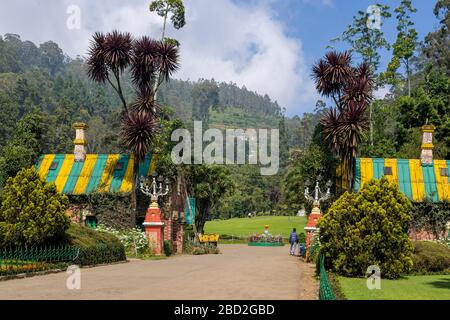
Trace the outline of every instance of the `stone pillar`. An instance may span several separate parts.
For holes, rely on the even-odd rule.
[[[161,219],[161,210],[156,207],[151,207],[147,209],[146,217],[143,224],[147,238],[149,242],[149,247],[153,249],[153,253],[156,255],[162,255],[163,251],[164,229],[164,223]]]
[[[433,164],[433,151],[434,147],[433,142],[433,134],[436,128],[432,125],[427,125],[429,124],[422,126],[422,133],[423,133],[421,149],[421,162],[422,166],[429,166]]]
[[[87,150],[87,143],[85,135],[85,130],[89,127],[84,123],[76,123],[72,126],[75,128],[76,132],[76,136],[74,142],[74,157],[76,162],[80,162],[85,161]]]

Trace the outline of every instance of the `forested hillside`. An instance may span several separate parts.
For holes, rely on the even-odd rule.
[[[125,151],[120,142],[118,135],[119,124],[117,115],[120,111],[120,101],[111,87],[93,82],[87,77],[83,59],[79,57],[73,59],[67,56],[55,42],[49,41],[38,45],[21,39],[20,35],[6,34],[0,37],[0,123],[0,184],[21,167],[33,163],[41,153],[64,153],[72,151],[74,132],[72,126],[74,122],[81,121],[89,124],[88,137],[88,150],[92,153],[111,153]],[[282,108],[267,95],[263,96],[232,83],[225,83],[202,79],[195,82],[172,79],[163,85],[158,92],[158,99],[161,105],[175,110],[173,117],[179,118],[189,126],[194,119],[202,120],[211,127],[222,128],[276,128],[282,123],[286,130],[287,144],[291,146],[306,146],[319,117],[309,114],[304,120],[297,117],[284,121]],[[130,81],[125,75],[124,92],[128,99],[134,94]],[[303,121],[311,124],[302,127],[304,132],[297,136],[298,126]]]

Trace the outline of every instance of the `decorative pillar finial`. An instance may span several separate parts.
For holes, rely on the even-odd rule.
[[[87,149],[87,144],[85,132],[87,130],[88,126],[87,124],[79,122],[78,122],[73,125],[76,134],[75,139],[73,142],[74,144],[74,157],[76,162],[81,162],[85,161],[86,157]]]
[[[433,151],[434,147],[433,140],[433,134],[435,130],[435,126],[428,124],[428,118],[427,120],[427,124],[425,124],[422,128],[422,135],[421,156],[420,158],[422,166],[428,166],[432,165],[433,161]]]

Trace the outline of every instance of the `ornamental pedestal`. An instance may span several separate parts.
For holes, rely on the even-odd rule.
[[[318,207],[314,207],[310,215],[309,216],[307,223],[304,229],[305,229],[306,235],[306,258],[308,258],[308,249],[312,242],[314,237],[318,232],[319,228],[317,228],[317,223],[322,216],[322,215],[319,208]]]
[[[153,249],[153,253],[156,255],[162,255],[163,247],[163,243],[164,237],[163,239],[164,229],[164,223],[161,218],[161,210],[158,208],[151,207],[147,209],[145,220],[143,224],[150,248]]]

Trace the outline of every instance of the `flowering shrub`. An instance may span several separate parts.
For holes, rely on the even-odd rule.
[[[143,232],[138,228],[127,229],[119,230],[100,224],[97,228],[98,231],[106,232],[115,235],[120,241],[124,246],[128,252],[132,252],[136,256],[144,253],[148,250],[149,246],[148,240],[144,232]]]

